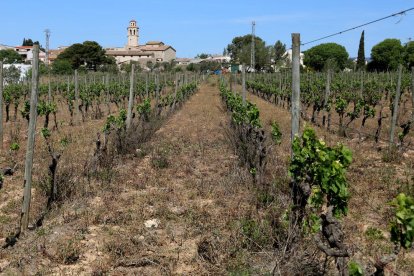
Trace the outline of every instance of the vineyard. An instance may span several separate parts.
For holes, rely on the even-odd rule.
[[[32,81],[7,82],[1,87],[3,106],[0,197],[0,272],[9,275],[77,274],[86,275],[256,275],[414,275],[412,244],[414,236],[414,139],[412,125],[414,118],[414,70],[380,73],[327,71],[323,73],[305,72],[300,74],[300,105],[299,132],[291,139],[292,122],[290,113],[294,108],[294,70],[271,73],[231,73],[218,76],[189,73],[137,73],[132,65],[131,73],[114,74],[91,72],[66,76],[42,75],[32,72]]]

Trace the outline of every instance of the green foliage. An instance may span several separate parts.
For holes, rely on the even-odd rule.
[[[403,248],[407,249],[411,248],[413,242],[414,236],[414,198],[401,193],[390,203],[395,209],[395,216],[391,224],[391,241],[402,246]]]
[[[240,221],[241,232],[245,238],[244,241],[244,246],[252,248],[263,247],[269,244],[269,242],[271,239],[271,227],[268,221],[264,220],[260,222],[249,218],[245,218]]]
[[[151,111],[151,102],[150,98],[146,98],[142,103],[137,105],[136,109],[139,115],[147,121],[149,120],[149,118]]]
[[[404,59],[404,63],[406,64],[407,68],[411,68],[414,67],[414,41],[410,41],[412,42],[407,43],[404,48],[405,48]]]
[[[375,70],[378,71],[397,70],[398,65],[402,63],[403,59],[404,48],[401,44],[400,40],[396,39],[385,39],[385,40],[377,44],[372,48],[371,52],[371,56],[372,60],[368,66],[371,71]]]
[[[57,111],[57,107],[56,103],[53,102],[39,101],[37,108],[37,112],[39,116],[43,116]],[[29,106],[30,108],[30,105]]]
[[[35,44],[39,44],[39,42],[37,41],[33,42],[33,40],[29,38],[28,39],[24,38],[22,44],[22,46],[33,46]]]
[[[349,276],[363,276],[364,274],[362,267],[356,262],[354,261],[350,261],[348,265],[349,272]]]
[[[271,124],[271,133],[272,139],[276,145],[280,145],[282,140],[282,133],[278,124],[276,121],[273,121]]]
[[[41,134],[43,138],[48,139],[51,135],[51,133],[49,129],[47,128],[42,128],[41,130]]]
[[[284,44],[279,40],[277,40],[274,46],[274,59],[276,64],[281,63],[279,62],[283,61],[283,57],[286,51],[286,45]]]
[[[366,235],[368,239],[373,240],[379,240],[384,238],[384,236],[380,230],[374,227],[369,226],[365,232],[365,236]]]
[[[358,51],[357,64],[357,68],[361,70],[363,70],[365,67],[365,55],[364,38],[364,30],[361,34],[361,36]]]
[[[344,47],[338,44],[334,43],[325,43],[313,47],[308,50],[304,52],[304,64],[318,71],[320,71],[325,67],[325,63],[329,60],[334,60],[338,67],[342,70],[345,68],[345,65],[349,57],[349,55]]]
[[[232,92],[226,88],[224,84],[221,84],[220,88],[222,97],[225,101],[228,109],[232,112],[232,118],[234,123],[239,124],[246,123],[251,125],[255,127],[261,127],[260,118],[259,119],[260,112],[256,105],[248,101],[247,100],[244,104],[241,96]]]
[[[227,51],[231,58],[233,62],[239,63],[250,64],[251,62],[251,50],[252,36],[250,33],[249,35],[241,36],[233,38],[232,43],[227,46]],[[256,65],[255,70],[261,70],[265,65],[270,60],[268,56],[269,53],[264,41],[259,37],[255,35],[255,61]]]
[[[23,61],[22,56],[12,49],[6,49],[4,50],[0,50],[0,61],[3,61],[4,65],[5,64],[22,63]]]
[[[18,91],[21,86],[17,85],[21,77],[21,70],[17,67],[13,65],[12,65],[7,68],[4,68],[3,71],[3,79],[6,84],[8,84],[5,89],[7,89],[8,86],[12,84],[14,84],[16,85],[12,88],[17,88]]]
[[[198,55],[194,58],[205,59],[211,56],[210,54],[202,53],[200,54],[196,54]]]
[[[348,205],[349,193],[345,175],[346,170],[352,161],[352,154],[350,150],[343,145],[339,145],[332,147],[327,146],[323,140],[318,140],[313,129],[307,127],[303,133],[302,137],[296,137],[292,145],[294,156],[290,164],[289,172],[294,181],[298,183],[307,182],[312,188],[312,194],[310,198],[315,208],[321,208],[324,201],[326,201],[327,206],[333,206],[333,211],[335,215],[345,215],[348,210]]]
[[[345,112],[348,105],[348,102],[344,99],[340,97],[337,97],[335,103],[335,110],[339,115],[343,115]]]
[[[10,146],[10,150],[13,151],[18,151],[20,149],[20,145],[16,142],[13,142]]]
[[[110,115],[108,116],[106,121],[104,125],[103,131],[107,133],[108,133],[113,129],[117,130],[117,131],[121,130],[125,130],[126,126],[126,122],[127,112],[125,109],[121,109],[118,116]]]
[[[132,64],[135,64],[135,72],[139,72],[143,70],[142,69],[140,63],[137,61],[131,61],[128,63],[123,63],[120,68],[122,72],[123,71],[126,71],[124,72],[130,73],[132,69]]]
[[[97,42],[93,41],[86,41],[82,43],[77,43],[72,45],[64,50],[61,54],[59,54],[55,62],[58,61],[64,60],[68,61],[71,65],[73,69],[77,69],[81,67],[81,66],[85,66],[85,69],[97,71],[101,65],[108,64],[113,64],[114,60],[109,58],[105,55],[105,51]]]
[[[73,73],[72,65],[70,61],[67,59],[58,59],[52,63],[52,71],[54,74],[61,75],[68,75]]]
[[[30,103],[27,99],[24,103],[23,107],[20,111],[23,118],[24,118],[28,121],[29,121],[30,111]]]

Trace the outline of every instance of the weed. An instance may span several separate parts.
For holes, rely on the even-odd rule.
[[[161,169],[167,168],[169,165],[168,156],[169,152],[169,148],[164,146],[156,148],[152,155],[151,159],[151,163],[154,168]]]
[[[370,240],[380,240],[384,238],[383,233],[379,229],[369,226],[365,232],[365,236]]]
[[[267,245],[271,244],[271,236],[272,230],[268,221],[264,220],[261,223],[249,218],[245,219],[242,219],[240,222],[241,233],[243,234],[244,238],[244,245],[248,248],[252,248],[261,249]]]
[[[80,256],[81,249],[81,245],[79,240],[75,238],[70,239],[58,242],[58,246],[59,250],[56,257],[59,262],[67,265],[76,263],[78,260]]]
[[[383,151],[382,159],[384,162],[391,163],[398,163],[400,162],[402,158],[402,154],[401,153],[396,146],[391,146],[391,147]]]
[[[273,142],[277,145],[280,145],[282,141],[282,133],[280,129],[280,127],[276,121],[273,121],[271,124],[271,134]]]

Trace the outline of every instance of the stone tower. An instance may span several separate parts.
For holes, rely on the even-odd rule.
[[[139,29],[135,20],[131,20],[127,29],[127,33],[128,39],[127,47],[136,47],[139,45],[138,42],[138,37],[139,37],[138,33]]]

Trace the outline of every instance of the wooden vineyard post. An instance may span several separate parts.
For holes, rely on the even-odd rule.
[[[414,123],[414,67],[412,67],[411,70],[411,90],[412,96],[411,94],[412,98],[412,111],[411,122]]]
[[[132,115],[132,110],[134,99],[134,80],[135,68],[135,64],[132,64],[131,66],[130,85],[130,89],[128,106],[126,124],[126,128],[129,129],[131,125]]]
[[[327,127],[328,131],[330,127],[330,123],[328,118],[329,116],[329,112],[331,112],[327,110],[328,103],[330,95],[330,91],[331,75],[331,71],[329,68],[327,71],[327,75],[325,91],[324,102],[324,113],[322,123],[322,124],[324,127],[326,122],[327,123]]]
[[[105,78],[105,87],[106,95],[105,100],[107,105],[108,113],[108,117],[111,113],[111,109],[110,106],[111,102],[110,99],[109,82],[109,74],[108,72],[104,78]]]
[[[155,74],[154,76],[155,86],[155,91],[156,103],[156,107],[158,107],[159,99],[159,75]]]
[[[4,62],[0,61],[0,148],[2,151],[3,147],[3,63]]]
[[[78,72],[79,71],[75,70],[74,83],[75,81],[75,99],[74,108],[75,122],[79,115],[79,89],[78,76]]]
[[[233,73],[231,72],[230,71],[229,82],[230,87],[229,87],[231,92],[234,92],[232,91],[233,89]]]
[[[148,73],[146,73],[145,78],[146,83],[145,84],[146,86],[145,87],[146,91],[145,89],[146,92],[146,96],[148,99],[149,95],[149,90],[148,83],[149,79],[148,81],[149,76]]]
[[[48,103],[51,103],[52,99],[51,84],[51,76],[50,71],[51,69],[49,65],[47,65],[48,75]]]
[[[398,70],[398,77],[396,95],[394,101],[392,118],[391,119],[390,139],[390,146],[389,144],[390,150],[394,143],[394,138],[395,126],[397,121],[398,111],[398,107],[400,96],[401,84],[402,66],[400,63]]]
[[[299,133],[300,104],[300,33],[292,33],[292,89],[291,112],[291,141],[292,145],[295,138]],[[293,157],[293,148],[290,155]]]
[[[25,166],[24,179],[24,185],[23,202],[21,215],[20,222],[20,232],[24,232],[28,228],[30,207],[31,199],[32,178],[33,156],[35,140],[36,123],[37,115],[37,108],[39,76],[39,45],[34,45],[33,48],[32,76],[32,85],[30,103],[30,114],[28,134],[28,138],[26,154]]]
[[[243,64],[242,67],[242,96],[243,104],[247,103],[246,102],[246,81],[245,68],[245,64]]]
[[[178,79],[178,75],[176,72],[175,79],[175,87],[174,96],[174,100],[172,108],[173,112],[175,109],[177,97],[178,87],[179,77]]]

